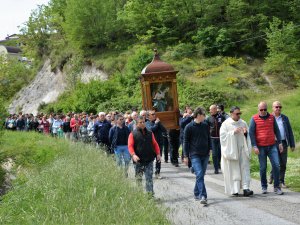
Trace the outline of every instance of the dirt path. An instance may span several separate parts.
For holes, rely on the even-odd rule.
[[[270,224],[281,224],[285,225],[294,224],[300,224],[300,193],[296,193],[285,189],[283,197],[273,194],[273,188],[269,186],[269,193],[266,195],[261,194],[260,182],[256,180],[252,180],[251,187],[255,194],[251,198],[225,196],[224,191],[223,178],[222,174],[215,175],[211,166],[209,166],[205,177],[205,181],[208,194],[208,207],[203,207],[198,200],[197,203],[193,197],[193,189],[195,182],[195,176],[191,174],[187,167],[181,164],[177,169],[169,163],[163,163],[161,175],[164,177],[160,180],[154,180],[154,184],[155,196],[161,200],[158,200],[168,208],[168,217],[173,224],[220,224],[224,225],[228,224],[232,225],[235,224],[239,225],[244,224],[250,225],[255,224],[263,225]]]

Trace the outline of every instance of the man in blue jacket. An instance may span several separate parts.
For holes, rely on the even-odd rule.
[[[194,189],[194,194],[195,200],[200,200],[200,204],[207,204],[207,194],[205,185],[204,181],[204,177],[206,170],[209,158],[211,147],[210,130],[208,125],[204,122],[205,118],[205,112],[203,108],[199,107],[194,112],[194,120],[185,127],[184,134],[183,146],[184,154],[184,161],[187,166],[190,157],[196,177],[196,181]]]
[[[94,125],[94,134],[96,138],[97,145],[103,147],[107,153],[112,153],[110,148],[109,141],[109,131],[111,127],[111,124],[106,120],[104,112],[100,112],[99,115],[99,119]]]
[[[288,117],[281,113],[282,106],[280,102],[279,101],[275,101],[272,106],[273,114],[275,117],[280,133],[281,140],[283,147],[283,152],[281,153],[278,151],[280,166],[280,174],[279,179],[281,188],[286,188],[285,181],[285,175],[287,162],[288,150],[288,146],[290,146],[292,152],[295,148],[295,142],[293,132]],[[273,182],[273,174],[271,170],[271,176],[269,182],[271,185]]]

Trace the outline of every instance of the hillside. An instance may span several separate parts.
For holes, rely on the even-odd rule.
[[[33,67],[29,72],[23,67],[13,70],[8,67],[1,70],[0,92],[4,102],[10,103],[13,96],[23,87],[29,84],[48,58],[51,63],[48,79],[61,72],[67,85],[51,87],[51,82],[43,87],[47,89],[36,103],[41,111],[50,112],[84,111],[96,113],[100,111],[119,110],[123,111],[141,107],[141,92],[138,78],[143,67],[149,63],[153,56],[153,48],[158,48],[161,58],[175,67],[178,71],[178,89],[180,106],[188,105],[195,106],[201,105],[206,108],[213,103],[224,103],[227,108],[234,104],[244,105],[266,99],[277,94],[282,98],[286,90],[295,91],[299,83],[299,50],[300,18],[298,14],[296,1],[290,0],[285,2],[253,1],[202,1],[166,0],[160,1],[120,0],[91,0],[50,0],[48,5],[42,5],[33,12],[21,30],[21,41],[24,55],[35,60]],[[88,83],[81,83],[81,72],[88,66],[92,66],[95,70],[104,71],[109,78],[105,81],[95,81]],[[11,106],[15,111],[22,108],[25,104],[32,105],[26,96],[35,99],[34,91],[25,87],[16,98],[26,97],[17,105],[15,101]],[[59,96],[55,103],[50,103],[49,98]],[[36,88],[44,86],[37,83]],[[26,80],[21,83],[19,78]],[[12,79],[6,79],[13,74]]]

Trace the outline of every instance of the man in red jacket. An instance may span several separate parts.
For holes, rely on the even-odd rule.
[[[131,132],[128,139],[128,146],[129,152],[132,157],[134,163],[135,169],[135,175],[138,185],[141,186],[142,184],[142,179],[143,173],[145,173],[146,183],[146,192],[153,196],[154,195],[153,186],[153,162],[155,158],[159,161],[161,160],[160,151],[159,145],[158,145],[152,132],[148,130],[145,125],[145,119],[143,116],[139,116],[137,120],[136,129]]]
[[[274,180],[274,193],[279,195],[283,194],[279,185],[279,173],[280,167],[279,160],[276,143],[276,139],[279,146],[279,151],[282,153],[283,149],[280,132],[276,120],[273,115],[267,112],[267,104],[264,102],[260,102],[258,106],[258,114],[255,114],[251,119],[249,129],[249,133],[252,145],[256,154],[258,155],[260,167],[260,173],[262,190],[262,194],[267,194],[267,187],[268,187],[266,175],[267,163],[267,157],[269,157],[272,165]]]
[[[79,119],[77,114],[74,114],[74,117],[71,119],[70,124],[70,128],[72,129],[71,138],[72,141],[77,141],[78,139],[78,134],[80,125],[82,125],[81,120]]]

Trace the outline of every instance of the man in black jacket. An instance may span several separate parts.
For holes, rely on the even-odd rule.
[[[136,129],[131,132],[128,139],[128,148],[129,152],[132,157],[134,163],[135,169],[135,175],[138,185],[141,186],[142,184],[142,177],[145,173],[146,183],[146,192],[153,196],[154,195],[153,186],[153,162],[155,157],[157,161],[160,161],[161,159],[159,146],[155,139],[153,133],[147,129],[145,125],[145,121],[144,117],[140,116],[137,119]]]
[[[205,112],[203,108],[199,107],[194,112],[194,120],[185,127],[184,134],[183,146],[184,154],[184,161],[187,166],[189,161],[188,156],[191,160],[192,164],[196,177],[196,181],[194,189],[194,194],[195,200],[200,200],[200,204],[207,204],[207,194],[204,181],[204,177],[206,170],[209,158],[211,146],[210,134],[208,125],[204,122],[205,118]]]
[[[148,119],[150,119],[146,122],[146,126],[149,131],[153,132],[153,133],[158,144],[160,149],[160,155],[162,155],[162,152],[164,141],[163,133],[166,133],[167,131],[165,127],[163,126],[158,117],[156,117],[156,113],[154,110],[150,110],[148,116],[149,116]],[[159,160],[160,161],[156,161],[155,177],[158,179],[159,179],[163,178],[160,176],[161,165],[161,161]]]
[[[219,132],[220,134],[220,128],[222,124],[225,120],[226,119],[223,115],[218,113],[216,105],[211,105],[210,108],[210,115],[206,120],[210,128],[210,132],[212,147],[212,155],[215,172],[213,173],[217,174],[219,173],[221,157],[221,152],[220,137]]]

